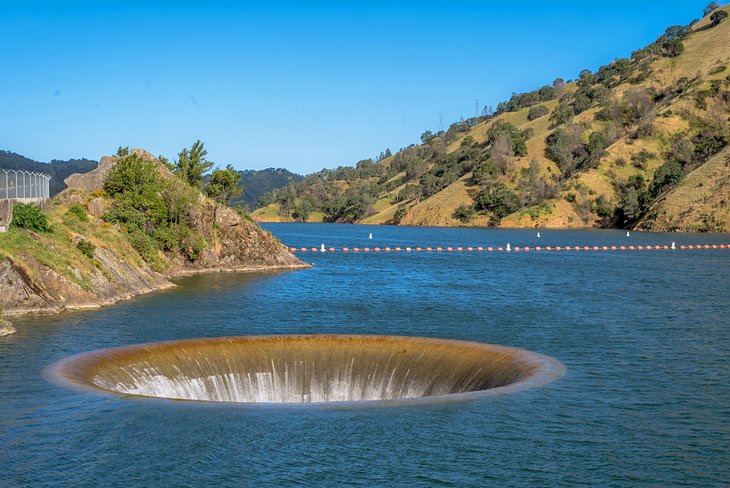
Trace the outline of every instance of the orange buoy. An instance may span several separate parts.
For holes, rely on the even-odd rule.
[[[385,247],[384,251],[386,252],[390,252],[391,250],[391,248],[389,247]]]
[[[346,252],[345,253],[349,251],[350,250],[346,247],[344,247],[343,249],[342,247],[342,252]]]
[[[432,252],[433,249],[431,247],[427,247],[426,250],[428,252]]]
[[[616,249],[618,248],[614,245],[615,246],[611,246],[611,250],[614,251],[618,250]]]
[[[606,246],[602,246],[602,251],[607,251],[608,249],[608,247]]]
[[[395,250],[395,252],[401,252],[401,248],[399,247],[397,247],[393,250]]]
[[[420,247],[416,247],[415,250],[417,252],[421,252],[422,250],[422,248]]]
[[[381,249],[379,247],[375,247],[374,249],[373,247],[373,251],[377,253],[379,253]]]
[[[474,251],[473,250],[473,248],[471,247],[467,247],[467,251],[470,252]]]
[[[363,252],[367,253],[368,251],[369,253],[370,249],[366,247],[364,249],[363,247]]]
[[[493,252],[494,251],[493,247],[487,247],[487,251],[489,252]]]
[[[668,250],[670,248],[666,245],[665,245],[661,248],[664,250]]]
[[[406,247],[405,250],[407,252],[411,252],[411,248],[410,247]]]
[[[560,251],[562,250],[561,246],[556,246],[555,249],[556,251]]]
[[[620,250],[623,251],[627,250],[626,249],[626,246],[622,246],[624,245],[620,246]]]
[[[299,250],[301,250],[301,252],[306,252],[307,250],[307,248],[303,247]]]
[[[678,247],[682,250],[686,249],[686,246],[685,245],[681,245]]]
[[[545,249],[547,251],[552,251],[552,247],[550,246],[546,246]]]
[[[503,251],[503,248],[502,247],[497,247],[497,251],[501,251],[499,252]]]
[[[480,247],[477,247],[477,251],[480,252],[484,251],[484,248]]]
[[[715,244],[714,243],[711,247],[713,248],[711,249],[717,249],[717,245]]]
[[[459,252],[462,252],[463,250],[463,248],[462,247],[458,247],[455,249]]]
[[[525,247],[523,248],[524,252],[529,252],[530,250],[530,248],[529,247]]]
[[[317,248],[313,247],[311,248],[311,252],[317,252],[318,250]]]
[[[356,247],[351,250],[356,253],[360,252],[359,251],[359,248]]]
[[[329,252],[335,252],[335,248],[329,248]]]
[[[539,246],[536,246],[535,249],[535,251],[539,251],[538,252],[542,250],[543,249]]]
[[[440,247],[437,247],[436,250],[437,252],[441,252],[444,250]]]
[[[635,249],[633,245],[629,246],[628,247],[629,250],[633,250]]]
[[[453,248],[451,247],[447,247],[447,251],[450,252],[454,251],[453,250]]]
[[[687,246],[687,249],[691,250],[694,249],[694,246],[690,244],[690,245]]]
[[[513,247],[514,252],[520,252],[520,247],[515,246],[514,249]]]
[[[293,253],[294,252],[296,252],[296,248],[292,247],[288,249],[290,250],[289,251]]]
[[[595,251],[598,251],[599,249],[599,247],[598,246],[594,246],[591,248]]]
[[[720,244],[719,247],[721,249],[725,249],[725,245],[724,244]]]
[[[709,249],[711,247],[709,245],[705,244],[704,247],[705,249]]]

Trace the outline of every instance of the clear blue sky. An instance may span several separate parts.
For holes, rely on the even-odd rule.
[[[284,167],[304,173],[372,157],[388,147],[394,150],[419,141],[421,132],[438,129],[438,112],[444,112],[446,124],[475,113],[475,98],[483,105],[495,105],[515,91],[529,91],[558,77],[575,78],[582,68],[594,69],[654,40],[668,25],[685,24],[701,16],[706,0],[621,1],[457,1],[221,2],[150,1],[46,2],[0,0],[0,147],[43,161],[81,157],[97,159],[124,144],[171,157],[198,138],[206,143],[211,161],[240,168]]]

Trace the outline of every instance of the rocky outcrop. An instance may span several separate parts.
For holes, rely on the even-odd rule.
[[[153,271],[145,266],[132,266],[108,250],[97,247],[94,252],[94,258],[98,264],[98,268],[88,276],[82,277],[80,271],[72,269],[70,274],[77,278],[77,282],[42,264],[33,256],[24,254],[13,259],[0,260],[0,304],[7,315],[35,313],[55,313],[63,310],[96,308],[107,305],[142,294],[176,286],[162,275]]]
[[[8,321],[1,318],[0,319],[0,337],[6,336],[15,333],[16,331],[11,322]]]
[[[260,271],[309,267],[300,261],[272,236],[250,220],[231,209],[207,199],[201,193],[198,204],[189,208],[187,224],[199,232],[207,243],[197,260],[191,261],[180,254],[169,253],[165,255],[166,267],[163,274],[152,270],[128,245],[118,226],[110,227],[101,220],[96,221],[100,225],[105,225],[114,236],[100,243],[97,237],[91,260],[82,268],[59,269],[59,264],[47,260],[45,264],[28,252],[16,252],[0,261],[0,307],[9,315],[31,313],[53,313],[64,310],[101,307],[142,294],[175,286],[169,279],[176,276],[215,271]],[[85,174],[69,176],[65,181],[69,187],[56,197],[56,204],[61,206],[84,205],[92,219],[100,217],[108,206],[114,202],[100,196],[105,180],[120,157],[103,157],[96,169]],[[135,149],[131,152],[158,164],[160,175],[164,178],[176,178],[163,164],[146,151]],[[84,237],[71,231],[72,239],[70,244],[75,246]],[[43,242],[43,235],[33,235],[33,239]]]

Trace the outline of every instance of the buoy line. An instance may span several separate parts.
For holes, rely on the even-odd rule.
[[[730,249],[730,244],[686,244],[677,245],[674,241],[669,245],[625,245],[561,246],[511,246],[510,242],[503,246],[477,246],[456,246],[442,247],[420,246],[405,247],[401,246],[371,247],[332,247],[326,248],[323,243],[320,247],[288,247],[289,251],[293,253],[304,253],[308,252],[317,253],[420,253],[440,253],[445,252],[449,253],[498,252],[514,253],[529,252],[597,251],[602,252],[609,251],[666,251],[689,250]]]

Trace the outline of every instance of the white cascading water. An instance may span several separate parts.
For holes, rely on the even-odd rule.
[[[76,384],[122,394],[185,400],[249,403],[306,403],[351,402],[407,399],[482,391],[514,384],[541,375],[547,380],[562,373],[562,365],[553,359],[523,350],[486,344],[435,339],[383,336],[314,335],[210,338],[147,344],[93,352],[62,361],[58,366],[59,376]]]

